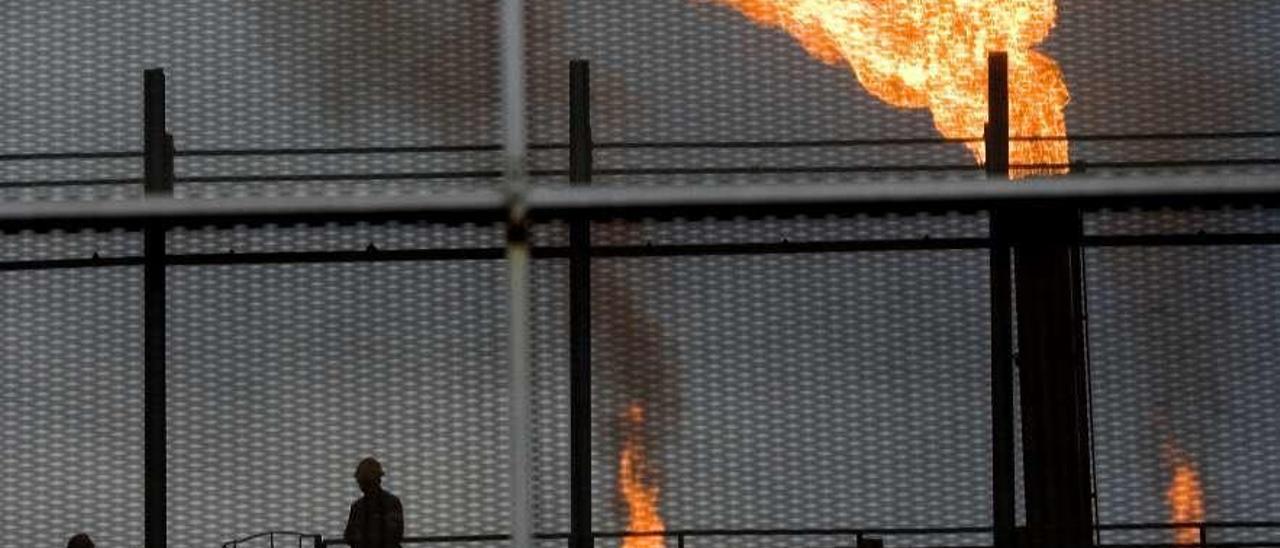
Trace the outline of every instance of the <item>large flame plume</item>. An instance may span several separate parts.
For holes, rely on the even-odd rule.
[[[619,490],[627,507],[628,513],[627,531],[632,532],[658,532],[665,531],[665,525],[658,511],[659,489],[653,482],[647,465],[644,438],[644,407],[634,402],[628,408],[624,417],[624,435],[623,446],[620,457],[618,478]],[[660,536],[638,536],[624,538],[623,548],[665,548],[664,538]]]
[[[1199,475],[1193,462],[1184,454],[1175,451],[1173,459],[1173,475],[1165,495],[1170,509],[1170,521],[1176,523],[1196,523],[1204,521],[1203,495]],[[1175,530],[1174,539],[1175,544],[1195,545],[1200,544],[1200,536],[1198,528],[1184,528]]]
[[[781,28],[797,39],[809,54],[825,63],[849,66],[865,89],[879,99],[897,108],[930,109],[936,129],[945,137],[957,139],[981,138],[987,118],[987,56],[990,51],[1007,51],[1009,60],[1010,134],[1019,137],[1066,136],[1065,109],[1070,97],[1062,72],[1054,60],[1034,49],[1047,38],[1057,19],[1056,0],[712,0],[732,7],[759,24]],[[1070,161],[1066,141],[1013,141],[1010,146],[1010,164],[1064,166]],[[979,163],[985,162],[985,147],[980,141],[965,144]],[[1014,170],[1016,174],[1066,172],[1065,166],[1052,169]]]

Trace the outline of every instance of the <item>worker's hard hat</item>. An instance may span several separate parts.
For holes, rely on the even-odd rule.
[[[362,460],[358,465],[355,474],[355,479],[360,480],[368,479],[371,480],[379,478],[385,475],[381,465],[374,457],[369,457]]]
[[[68,548],[94,548],[94,544],[88,535],[80,532],[72,537],[67,544]]]

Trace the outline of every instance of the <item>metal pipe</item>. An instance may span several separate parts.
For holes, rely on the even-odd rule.
[[[1081,208],[1245,204],[1280,205],[1280,178],[1275,175],[1220,174],[1191,176],[1126,178],[1122,183],[1089,177],[1021,182],[1016,185],[996,185],[988,182],[823,184],[733,186],[648,187],[534,188],[526,196],[527,213],[536,220],[588,218],[671,218],[691,215],[729,217],[752,214],[771,215],[823,212],[831,213],[984,210],[1002,206],[1057,205]],[[318,223],[368,221],[503,222],[507,216],[507,197],[503,192],[483,190],[435,196],[414,197],[184,200],[168,199],[0,204],[0,229],[11,231],[84,228],[140,228],[152,220],[171,226],[192,226],[279,223]]]
[[[527,145],[525,106],[524,41],[523,0],[502,0],[500,16],[501,24],[501,48],[502,121],[504,129],[504,153],[506,162],[505,171],[510,178],[521,178],[525,171],[525,160]]]
[[[502,118],[504,130],[504,151],[507,186],[504,206],[507,214],[507,253],[510,290],[510,341],[511,387],[510,418],[511,436],[512,500],[511,531],[514,548],[533,548],[531,480],[530,411],[531,371],[529,341],[529,262],[530,258],[527,211],[527,184],[525,163],[527,144],[525,123],[523,17],[523,0],[502,0],[500,14],[501,28]]]
[[[511,207],[512,218],[508,228],[507,256],[509,284],[510,330],[509,345],[511,373],[510,401],[512,528],[513,546],[517,548],[533,548],[531,474],[531,388],[529,286],[529,263],[530,259],[528,229],[518,193]]]

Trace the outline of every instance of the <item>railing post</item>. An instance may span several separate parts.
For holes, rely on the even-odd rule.
[[[163,225],[151,224],[144,229],[144,539],[146,548],[166,548],[166,535],[166,401],[165,234]],[[172,138],[166,130],[165,77],[162,69],[149,69],[144,72],[144,182],[147,197],[171,197],[173,190],[173,163],[174,151]]]
[[[1199,544],[1202,548],[1208,546],[1207,527],[1204,523],[1200,523],[1198,528],[1199,532]]]
[[[990,290],[991,351],[992,462],[993,510],[994,548],[1013,548],[1015,544],[1016,513],[1013,372],[1013,313],[1010,247],[1002,212],[990,211],[989,233],[992,243],[989,259]],[[1007,54],[993,51],[989,56],[988,77],[988,121],[985,138],[988,177],[1008,179],[1008,99]]]
[[[314,548],[324,548],[325,545],[323,539],[322,535],[314,535]]]
[[[570,504],[571,516],[569,548],[591,548],[594,544],[591,532],[592,513],[591,468],[592,463],[591,416],[591,274],[590,223],[583,218],[570,221],[569,241],[570,245],[569,267],[570,271],[570,386],[571,398],[570,422],[571,451]],[[570,62],[570,182],[575,185],[589,185],[592,173],[592,145],[590,117],[589,63],[583,59]]]
[[[1009,175],[1009,119],[1008,58],[1006,52],[990,52],[988,62],[988,121],[985,129],[984,142],[986,162],[985,167],[989,177],[1007,179]]]

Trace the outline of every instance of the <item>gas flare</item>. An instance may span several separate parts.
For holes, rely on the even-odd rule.
[[[1194,465],[1189,458],[1179,455],[1174,458],[1172,478],[1165,495],[1170,508],[1170,521],[1176,523],[1189,523],[1202,522],[1204,518],[1203,497],[1199,476]],[[1200,543],[1199,530],[1194,528],[1174,530],[1174,543],[1179,544],[1195,545]]]
[[[944,137],[958,139],[981,138],[987,118],[987,55],[992,51],[1008,52],[1010,103],[1010,135],[1020,137],[1066,136],[1065,109],[1070,97],[1062,71],[1054,60],[1034,48],[1044,41],[1057,22],[1056,0],[711,0],[734,8],[758,24],[781,28],[795,38],[812,57],[829,64],[848,66],[868,93],[897,108],[930,109],[935,127]],[[1010,164],[1066,166],[1070,159],[1066,141],[1040,141],[1015,141],[1010,144]],[[979,163],[985,162],[985,147],[980,141],[965,144]],[[1052,169],[1014,170],[1016,176],[1037,173],[1066,173],[1065,166]]]
[[[632,403],[624,416],[624,439],[619,464],[619,490],[622,495],[628,510],[627,532],[658,532],[665,531],[665,525],[658,511],[659,488],[652,484],[648,473],[643,432],[644,424],[644,409],[641,405]],[[660,536],[625,537],[622,548],[665,548],[664,538]]]

